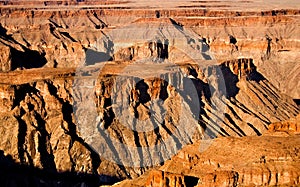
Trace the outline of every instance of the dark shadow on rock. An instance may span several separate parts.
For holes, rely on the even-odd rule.
[[[11,64],[12,70],[14,70],[18,68],[26,68],[24,69],[38,68],[43,67],[47,62],[46,58],[45,57],[45,53],[42,53],[42,54],[37,51],[28,49],[24,47],[23,50],[25,51],[20,51],[16,49],[11,47],[10,49],[11,51]]]
[[[27,127],[26,123],[22,120],[23,119],[17,118],[19,126],[18,135],[18,155],[20,159],[20,162],[23,163],[25,162],[25,157],[26,149],[24,149],[24,146],[23,146],[25,142],[26,138]],[[32,164],[32,160],[30,160],[29,163]],[[31,158],[30,156],[29,158]]]
[[[94,12],[93,14],[96,19],[100,22],[101,22],[102,26],[101,27],[103,28],[108,26],[105,22],[101,20],[97,14],[97,13]]]
[[[201,49],[201,53],[204,59],[207,60],[212,60],[211,56],[207,54],[205,54],[209,51],[210,47],[208,43],[207,44],[207,40],[206,38],[202,38],[202,41],[200,38],[199,41],[200,42],[202,43]],[[200,46],[196,47],[200,49]]]
[[[266,51],[266,59],[269,59],[271,54],[271,48],[272,38],[271,38],[267,35],[266,34],[267,45],[268,43]]]
[[[247,80],[258,82],[263,81],[261,80],[266,80],[264,76],[263,75],[256,71],[253,71],[255,72],[251,72],[247,77]]]
[[[115,119],[115,114],[111,106],[112,106],[112,102],[111,98],[105,98],[104,103],[104,108],[108,108],[109,106],[109,109],[104,112],[104,116],[103,121],[105,121],[105,125],[104,128],[106,129],[112,124],[114,119]]]
[[[151,99],[150,95],[148,93],[149,86],[143,81],[145,80],[143,80],[139,81],[136,85],[136,88],[139,92],[139,103],[145,104],[146,103],[150,101]]]
[[[246,136],[245,132],[239,127],[231,117],[229,114],[225,113],[224,115],[230,123],[230,124],[234,126],[234,128],[228,127],[230,128],[241,137],[244,136]]]
[[[1,38],[8,41],[13,42],[14,42],[14,40],[11,35],[7,35],[7,29],[5,29],[2,25],[1,23],[0,26],[0,38]]]
[[[156,42],[157,48],[157,58],[162,59],[163,59],[163,54],[162,56],[163,50],[163,44],[161,40],[159,38]]]
[[[234,36],[230,35],[229,36],[229,40],[230,44],[232,44],[236,45],[237,41],[237,40]]]
[[[64,172],[50,171],[46,169],[42,169],[24,165],[15,162],[10,155],[5,155],[4,151],[0,150],[0,182],[2,187],[46,187],[44,186],[51,187],[71,187],[75,186],[96,187],[106,184],[112,184],[121,180],[114,177],[103,175],[88,174],[84,173],[74,172]]]
[[[12,38],[12,36],[7,34],[7,30],[0,24],[0,37],[5,40],[20,46],[21,47],[23,51],[18,50],[10,46],[11,58],[11,70],[14,70],[18,68],[24,68],[28,69],[33,68],[39,68],[44,66],[47,62],[46,58],[45,57],[45,53],[41,53],[38,51],[32,50],[21,44]]]
[[[204,108],[205,105],[202,100],[203,95],[207,100],[209,103],[212,95],[209,85],[198,78],[198,74],[194,68],[189,68],[188,74],[189,76],[183,78],[183,91],[181,95],[189,107],[195,120],[197,120],[199,125],[207,132],[208,128],[209,128],[205,122],[202,117],[206,115]],[[207,115],[205,116],[209,118]]]
[[[248,126],[253,129],[255,133],[259,136],[261,136],[262,135],[260,131],[256,128],[255,127],[255,126],[249,123],[247,123]]]
[[[234,36],[230,35],[229,36],[229,43],[232,44],[232,48],[231,53],[238,51],[237,40]]]
[[[237,86],[238,80],[239,82],[238,76],[233,73],[228,67],[223,64],[221,64],[221,69],[223,76],[225,84],[226,90],[226,96],[227,98],[234,97],[238,94],[239,90],[239,88]]]
[[[156,10],[155,13],[156,18],[160,18],[160,11]]]
[[[51,145],[47,145],[48,144],[50,140],[50,136],[46,129],[46,123],[44,119],[37,113],[35,113],[35,117],[38,123],[38,125],[36,128],[39,133],[38,139],[39,141],[38,150],[40,153],[41,163],[44,169],[51,171],[56,171],[56,167],[53,154]],[[50,152],[48,152],[47,148],[49,146],[50,148],[49,147]]]
[[[75,39],[67,32],[60,32],[60,34],[68,38],[73,42],[77,42],[76,39]]]
[[[164,80],[163,79],[161,86],[160,93],[159,94],[159,98],[163,100],[164,102],[169,96],[167,91],[168,83],[168,82]]]
[[[253,60],[254,59],[248,58],[241,58],[243,59],[238,59],[238,61],[241,65],[243,63],[248,65],[249,67],[247,68],[252,70],[246,75],[247,80],[259,82],[263,80],[267,80],[266,79],[262,74],[257,71],[257,67],[254,65]]]
[[[183,31],[183,25],[180,23],[175,21],[174,19],[170,18],[171,23],[176,27],[176,29],[180,30],[178,31]]]
[[[35,94],[37,94],[39,91],[34,87],[29,84],[22,84],[24,85],[17,86],[15,94],[14,106],[19,106],[20,102],[25,99],[26,95]]]
[[[102,52],[99,52],[91,49],[86,49],[86,60],[85,62],[87,66],[90,65],[94,65],[99,62],[103,62],[110,61],[113,59],[111,56],[106,53]]]
[[[166,39],[164,41],[162,53],[162,57],[160,58],[164,59],[168,59],[169,57],[168,49],[169,45],[169,41],[170,40]]]
[[[191,176],[184,176],[185,185],[188,187],[192,187],[197,186],[199,179],[199,178]]]
[[[299,106],[300,106],[300,99],[293,99],[295,103]]]
[[[203,91],[203,85],[201,84],[201,80],[197,79],[190,79],[185,77],[183,80],[183,90],[181,94],[181,95],[184,100],[188,105],[192,113],[195,118],[199,118],[200,113],[199,112],[200,99],[202,94],[203,94],[202,89]]]

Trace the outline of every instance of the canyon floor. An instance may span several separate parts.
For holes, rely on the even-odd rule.
[[[183,187],[204,186],[300,186],[300,32],[300,2],[293,0],[284,1],[232,0],[204,1],[180,0],[158,2],[153,0],[131,1],[116,0],[106,1],[74,0],[46,1],[39,0],[21,1],[0,1],[0,186],[153,186]]]

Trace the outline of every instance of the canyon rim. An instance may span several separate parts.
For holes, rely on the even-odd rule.
[[[300,182],[300,125],[299,90],[300,64],[300,3],[294,0],[282,1],[237,0],[197,1],[135,1],[111,0],[107,1],[73,0],[50,1],[36,0],[27,1],[17,0],[0,1],[0,175],[0,186],[168,186],[172,187],[213,186],[298,186]]]

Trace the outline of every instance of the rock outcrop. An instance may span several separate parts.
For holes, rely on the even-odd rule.
[[[299,185],[298,131],[299,108],[292,99],[299,99],[299,32],[299,11],[288,6],[278,10],[265,9],[260,11],[247,9],[240,11],[230,1],[226,7],[214,1],[207,10],[207,2],[180,2],[176,5],[164,2],[168,7],[130,7],[135,1],[33,1],[22,7],[22,1],[0,1],[0,151],[0,167],[12,169],[6,174],[0,171],[7,185],[21,184],[78,185],[85,185],[89,178],[93,181],[87,185],[111,184],[124,179],[137,179],[124,181],[121,186],[182,186]],[[13,174],[17,172],[18,182],[13,182]],[[243,1],[238,6],[243,7],[247,3]],[[65,182],[62,176],[69,176]],[[35,171],[42,173],[36,177]],[[72,181],[78,175],[78,180]]]
[[[258,74],[250,60],[242,60],[235,62],[226,62],[219,66],[223,73],[228,94],[218,96],[219,101],[224,103],[224,117],[219,116],[216,118],[213,107],[218,103],[210,101],[211,93],[208,88],[216,88],[217,83],[209,82],[218,76],[214,71],[214,65],[205,70],[194,70],[193,65],[181,66],[184,72],[190,72],[190,76],[195,75],[191,72],[197,72],[199,76],[191,78],[185,78],[168,71],[170,65],[164,67],[160,65],[159,70],[165,76],[160,79],[154,78],[143,79],[132,85],[121,81],[132,79],[120,79],[117,68],[123,69],[122,65],[107,65],[106,71],[103,71],[92,91],[93,98],[89,98],[94,104],[97,114],[100,118],[99,125],[103,123],[103,127],[94,132],[94,141],[89,140],[81,126],[76,126],[80,120],[79,116],[88,116],[89,109],[77,114],[73,112],[74,97],[79,90],[72,90],[74,79],[72,73],[61,74],[54,69],[42,72],[34,70],[24,70],[21,75],[11,74],[17,80],[22,80],[2,87],[1,108],[1,134],[2,140],[0,145],[5,154],[10,154],[15,161],[28,165],[52,171],[72,171],[116,177],[120,179],[141,175],[148,167],[144,167],[148,163],[158,165],[170,156],[169,154],[157,157],[150,152],[149,145],[155,145],[159,142],[167,141],[169,135],[174,133],[174,139],[168,141],[167,147],[177,147],[177,151],[184,145],[195,142],[205,135],[211,138],[223,136],[234,136],[259,135],[266,131],[270,123],[290,118],[297,114],[299,110],[292,100],[280,94],[267,80],[261,79],[257,80]],[[200,97],[199,124],[196,124],[194,132],[189,129],[182,129],[177,133],[175,127],[180,128],[179,118],[180,114],[186,115],[192,112],[192,108],[183,108],[179,101],[185,97],[179,97],[180,90],[175,91],[174,86],[184,87],[184,79],[193,80]],[[124,98],[123,95],[132,95],[131,102],[123,113],[141,121],[149,119],[154,114],[150,112],[152,106],[154,111],[158,111],[158,118],[165,110],[166,114],[157,122],[148,124],[155,127],[146,133],[131,130],[129,126],[124,125],[121,116],[114,107],[112,101]],[[108,140],[105,135],[100,133],[104,131],[122,143],[136,147],[145,147],[145,152],[138,153],[138,149],[131,152],[123,147],[103,147],[107,154],[118,155],[120,160],[129,159],[128,163],[140,160],[134,167],[123,167],[110,161],[107,156],[100,156],[98,146],[94,142],[103,143]],[[31,76],[34,80],[29,82],[17,77]],[[117,83],[118,92],[112,91]],[[5,73],[5,80],[9,79],[9,73]],[[202,71],[206,77],[199,78]],[[172,74],[176,79],[167,79]],[[85,74],[93,75],[88,70]],[[250,62],[249,68],[239,69],[243,67],[247,67]],[[92,126],[88,126],[86,130],[90,130]],[[136,70],[140,74],[140,67]],[[129,69],[132,74],[137,73]],[[245,76],[239,78],[238,74]],[[218,120],[218,126],[214,125]],[[156,100],[160,98],[161,103]],[[232,72],[229,66],[233,67]],[[88,101],[82,104],[87,105]],[[170,82],[162,81],[165,79]],[[203,82],[207,79],[207,83]]]
[[[157,170],[151,170],[140,177],[132,180],[127,180],[112,186],[132,186],[136,187],[141,186],[166,186],[171,187],[184,186],[188,187],[195,186],[257,186],[295,186],[299,185],[299,135],[291,134],[282,134],[275,132],[260,136],[251,136],[239,138],[232,137],[220,138],[215,139],[209,148],[204,152],[200,151],[201,144],[206,144],[205,140],[185,147],[174,157]]]
[[[300,115],[299,115],[295,117],[297,118],[292,118],[292,119],[280,122],[276,122],[269,125],[268,130],[268,131],[272,133],[273,132],[284,132],[288,133],[297,134],[300,132]]]
[[[21,8],[20,1],[10,1],[8,5],[2,6],[1,11],[1,47],[3,60],[2,71],[7,71],[19,68],[46,67],[77,67],[85,58],[85,50],[90,49],[106,53],[110,50],[109,46],[99,42],[99,38],[107,38],[106,44],[112,42],[107,37],[112,30],[128,26],[135,22],[149,23],[153,20],[171,19],[173,24],[181,26],[187,30],[191,30],[199,35],[206,45],[201,51],[209,50],[219,62],[241,58],[252,58],[261,73],[267,77],[270,82],[283,92],[296,99],[300,98],[298,81],[299,73],[299,63],[295,63],[299,57],[297,51],[299,47],[299,10],[295,9],[298,5],[295,1],[292,6],[287,4],[281,9],[270,10],[272,6],[277,6],[276,3],[247,2],[241,1],[239,3],[227,2],[228,6],[220,10],[220,6],[209,6],[208,9],[204,9],[209,2],[176,2],[183,5],[176,7],[176,3],[163,2],[174,9],[168,8],[146,9],[132,2],[122,1],[107,1],[103,2],[89,1],[78,2],[74,1],[55,1],[53,5],[47,6],[48,1],[34,1]],[[35,58],[21,57],[15,60],[11,59],[9,54],[13,51],[19,54],[26,50],[31,51]],[[88,10],[63,6],[64,10],[60,12],[61,6],[55,6],[56,3],[70,5],[75,3]],[[251,7],[259,6],[262,11],[252,11]],[[41,7],[39,11],[31,10],[35,5]],[[133,30],[132,35],[139,34],[140,30]],[[233,44],[230,38],[234,38],[236,44]],[[211,4],[223,4],[219,2],[211,2]],[[202,8],[196,5],[194,10],[194,4],[201,4]],[[33,64],[29,64],[31,60],[37,61]],[[183,4],[192,3],[191,7]],[[146,5],[150,2],[142,2]],[[121,58],[117,54],[116,59]],[[158,5],[151,4],[150,7]],[[159,18],[156,17],[159,12]]]

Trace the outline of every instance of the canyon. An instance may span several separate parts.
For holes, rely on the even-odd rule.
[[[296,186],[300,183],[299,141],[300,57],[300,4],[296,1],[276,2],[266,1],[167,1],[159,4],[151,1],[0,1],[0,10],[0,182],[5,186],[97,186],[105,185],[124,186]]]

